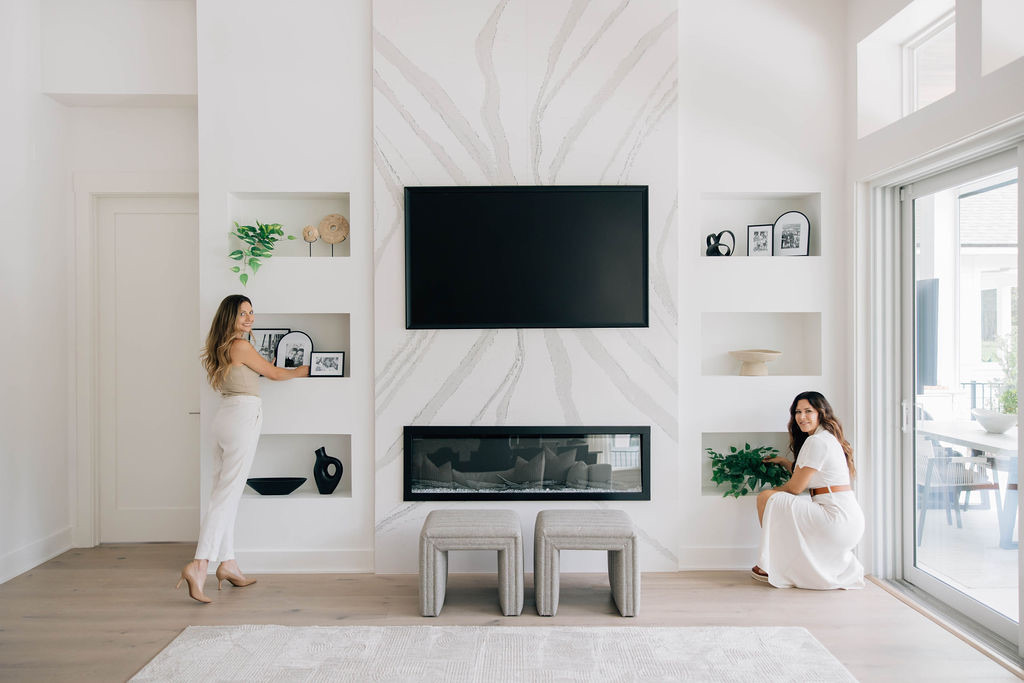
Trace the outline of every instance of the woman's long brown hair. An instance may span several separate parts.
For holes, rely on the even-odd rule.
[[[835,437],[841,446],[845,456],[851,479],[855,476],[855,468],[853,460],[853,449],[849,442],[845,439],[841,423],[835,415],[831,405],[821,393],[814,391],[807,391],[799,394],[795,397],[789,409],[790,415],[788,426],[790,437],[790,450],[794,455],[794,466],[798,459],[800,450],[809,435],[801,430],[797,424],[795,418],[796,407],[800,400],[807,400],[818,413],[820,425]]]
[[[243,302],[251,304],[251,300],[244,295],[234,294],[224,298],[218,307],[212,322],[201,357],[203,365],[207,372],[209,383],[215,390],[219,390],[223,384],[231,364],[230,355],[230,348],[236,336],[235,328],[240,308]]]

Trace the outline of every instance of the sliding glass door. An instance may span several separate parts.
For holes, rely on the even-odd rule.
[[[1012,151],[933,176],[901,189],[901,217],[909,276],[905,275],[904,314],[910,330],[905,358],[912,359],[913,380],[904,392],[909,435],[904,494],[914,501],[905,526],[904,578],[1016,644],[1019,632],[1018,465],[1017,391],[1018,387],[1018,151]]]

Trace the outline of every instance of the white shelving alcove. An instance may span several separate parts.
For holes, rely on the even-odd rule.
[[[701,375],[735,376],[739,374],[741,362],[728,352],[750,349],[780,350],[781,356],[767,363],[767,376],[820,376],[822,372],[822,317],[820,312],[704,312],[701,317]],[[762,377],[744,377],[755,383]]]

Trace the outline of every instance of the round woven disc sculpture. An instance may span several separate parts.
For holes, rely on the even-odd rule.
[[[342,242],[348,237],[350,228],[348,220],[342,214],[329,214],[322,219],[318,229],[320,237],[325,243],[333,245]]]
[[[320,237],[318,229],[310,225],[305,226],[302,231],[303,240],[309,243],[315,242]]]

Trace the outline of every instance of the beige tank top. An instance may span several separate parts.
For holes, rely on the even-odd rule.
[[[260,375],[245,365],[232,365],[229,369],[221,388],[221,394],[226,397],[233,396],[259,396],[259,388],[257,380]]]

